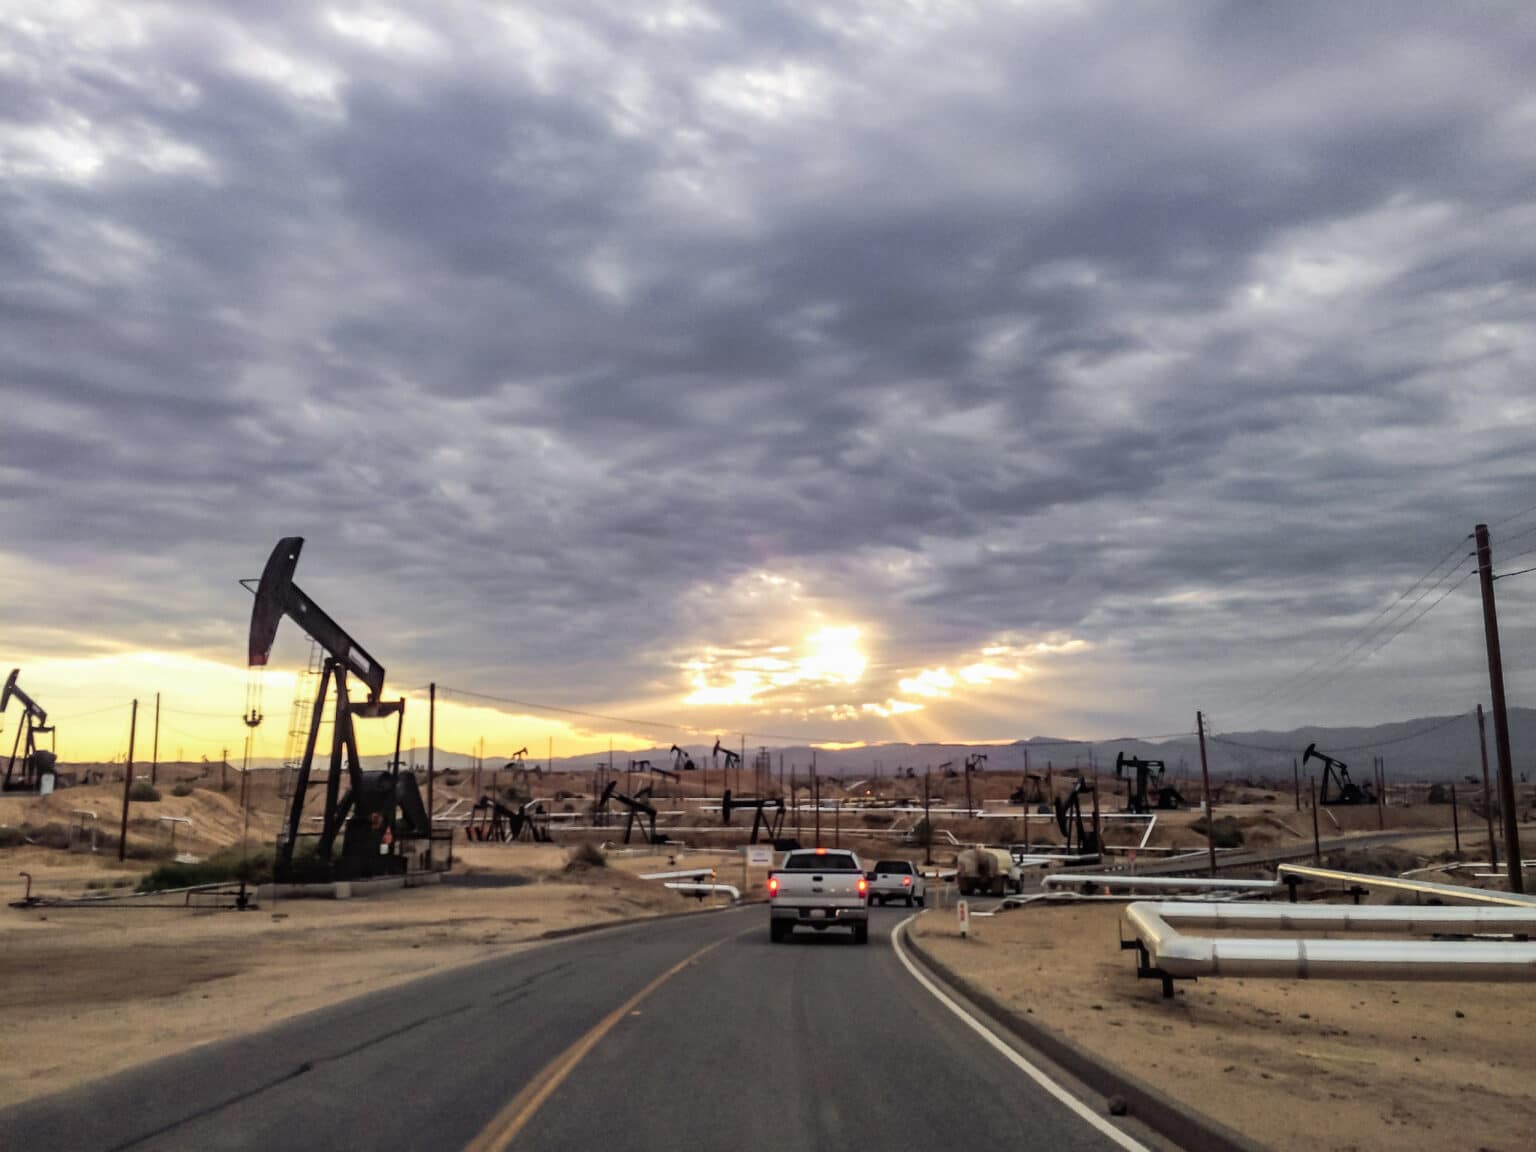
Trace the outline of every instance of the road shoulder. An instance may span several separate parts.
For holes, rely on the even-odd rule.
[[[908,930],[916,918],[900,927],[898,934],[909,955],[944,991],[1033,1056],[1058,1067],[1094,1095],[1084,1103],[1106,1109],[1113,1098],[1126,1102],[1126,1113],[1184,1152],[1266,1152],[1265,1147],[1159,1092],[1156,1088],[1015,1010],[938,959],[917,934]]]

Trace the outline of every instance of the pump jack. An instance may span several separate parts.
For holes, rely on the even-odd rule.
[[[718,737],[711,754],[717,758],[723,755],[725,759],[725,770],[728,774],[733,766],[740,770],[741,758],[740,754],[722,745]]]
[[[278,841],[274,873],[280,881],[294,878],[294,857],[311,770],[328,699],[334,687],[331,751],[324,810],[315,855],[315,872],[327,878],[348,878],[404,872],[407,861],[397,850],[398,839],[430,837],[430,823],[413,773],[399,773],[399,750],[405,699],[382,700],[386,670],[292,581],[304,538],[291,536],[278,541],[256,586],[249,638],[249,665],[266,667],[282,617],[290,618],[326,652],[302,759],[299,766],[285,832]],[[392,717],[397,719],[394,771],[362,771],[355,732],[355,720]],[[369,691],[365,701],[351,698],[347,679],[355,676]],[[350,789],[344,796],[339,792],[344,765]],[[337,833],[342,835],[341,856],[332,860]]]
[[[1149,792],[1149,785],[1156,784],[1155,807],[1160,810],[1175,810],[1184,806],[1184,799],[1176,787],[1162,784],[1166,770],[1165,762],[1161,760],[1148,760],[1126,756],[1122,750],[1117,755],[1115,771],[1117,778],[1123,778],[1127,769],[1135,770],[1135,785],[1128,783],[1128,796],[1127,811],[1134,814],[1146,814],[1152,811],[1153,799]]]
[[[512,758],[505,763],[501,771],[511,772],[514,783],[514,789],[520,789],[523,794],[531,797],[533,790],[531,778],[535,777],[542,779],[544,772],[543,767],[537,763],[531,766],[527,764],[525,758],[527,751],[525,747],[512,754]]]
[[[37,735],[49,735],[51,744],[55,728],[47,724],[47,713],[18,684],[20,668],[11,672],[0,692],[0,716],[4,713],[12,696],[23,706],[23,724],[18,727],[3,781],[3,791],[36,791],[40,789],[43,775],[55,772],[56,755],[54,750],[37,748]],[[18,752],[21,757],[21,766],[17,771]]]
[[[964,776],[966,807],[968,811],[974,813],[972,798],[972,786],[971,781],[972,775],[980,773],[981,767],[988,759],[987,754],[969,754],[964,761]]]
[[[1303,765],[1315,758],[1324,764],[1323,780],[1319,793],[1319,803],[1324,806],[1374,804],[1376,800],[1371,784],[1356,785],[1351,779],[1345,763],[1317,750],[1314,742],[1307,746],[1302,758]],[[1334,784],[1334,790],[1330,792],[1330,783]]]
[[[637,815],[644,818],[641,831],[646,842],[653,844],[666,844],[667,837],[656,832],[655,824],[657,815],[656,809],[649,803],[650,790],[648,786],[637,791],[633,798],[616,790],[617,780],[609,780],[594,808],[594,816],[604,812],[610,799],[617,801],[627,809],[624,837],[625,845],[630,842]]]
[[[692,771],[696,770],[696,765],[691,756],[685,750],[674,744],[670,750],[674,758],[673,767],[673,772]]]
[[[1054,803],[1057,824],[1062,834],[1066,838],[1065,847],[1067,853],[1088,855],[1100,853],[1099,837],[1096,829],[1089,829],[1084,822],[1081,807],[1081,793],[1094,791],[1093,785],[1080,776],[1065,799],[1057,799]],[[1074,832],[1076,843],[1074,851]]]
[[[1029,808],[1036,805],[1049,803],[1043,783],[1043,777],[1037,773],[1026,773],[1020,786],[1010,794],[1009,803]]]
[[[534,842],[549,843],[552,839],[548,828],[549,816],[542,800],[531,800],[514,809],[491,796],[482,796],[472,807],[470,819],[466,826],[466,838],[476,841],[512,842],[527,834]]]
[[[734,797],[729,789],[725,789],[722,798],[722,810],[723,824],[730,826],[732,811],[752,809],[755,813],[749,843],[757,845],[760,832],[766,832],[770,841],[778,841],[785,817],[785,805],[782,798]],[[767,812],[771,807],[775,811],[771,817]]]

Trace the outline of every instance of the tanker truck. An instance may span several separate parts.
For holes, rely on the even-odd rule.
[[[998,896],[1022,891],[1022,872],[1007,850],[976,845],[960,852],[956,859],[956,882],[960,896],[988,894]]]

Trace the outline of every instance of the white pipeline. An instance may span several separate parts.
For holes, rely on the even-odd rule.
[[[1099,886],[1110,888],[1155,890],[1230,891],[1273,891],[1285,887],[1280,881],[1249,879],[1218,879],[1123,875],[1099,875],[1074,873],[1049,876],[1042,881],[1042,886],[1048,889],[1072,888],[1080,885]]]
[[[1536,907],[1536,896],[1524,895],[1465,886],[1354,873],[1294,864],[1280,864],[1277,870],[1281,877],[1293,876],[1306,880],[1330,881],[1364,889],[1414,893],[1418,895],[1468,903],[1491,904],[1525,908]]]
[[[1302,928],[1315,931],[1369,930],[1422,934],[1525,933],[1536,927],[1536,910],[1504,908],[1419,908],[1273,905],[1269,906],[1142,902],[1130,905],[1123,914],[1124,922],[1145,949],[1148,966],[1174,978],[1229,976],[1293,979],[1380,979],[1440,981],[1536,981],[1536,942],[1446,941],[1371,941],[1306,938],[1209,938],[1181,934],[1172,922],[1211,927],[1244,927],[1272,931]]]

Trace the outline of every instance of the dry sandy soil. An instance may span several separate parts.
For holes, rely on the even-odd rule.
[[[528,947],[550,930],[700,907],[696,902],[634,877],[633,872],[667,867],[669,856],[615,858],[609,868],[564,874],[565,851],[554,845],[474,845],[464,852],[463,870],[524,881],[507,887],[426,887],[347,901],[293,900],[242,913],[128,908],[0,908],[0,1107],[63,1088],[193,1046],[269,1025],[284,1018],[432,972]],[[0,896],[7,904],[23,894],[18,869],[32,872],[37,892],[82,894],[88,882],[135,881],[141,870],[66,852],[30,848],[4,853]],[[717,858],[692,854],[676,862],[678,867],[709,867]]]
[[[1005,1002],[1213,1118],[1280,1152],[1392,1150],[1399,1152],[1529,1149],[1536,1138],[1536,1099],[1529,1076],[1536,1063],[1536,1005],[1525,985],[1267,981],[1224,979],[1180,984],[1174,1001],[1162,1001],[1159,982],[1134,977],[1134,954],[1118,951],[1120,906],[1033,907],[974,921],[971,940],[960,939],[950,911],[930,911],[915,925],[923,943],[942,961]]]

